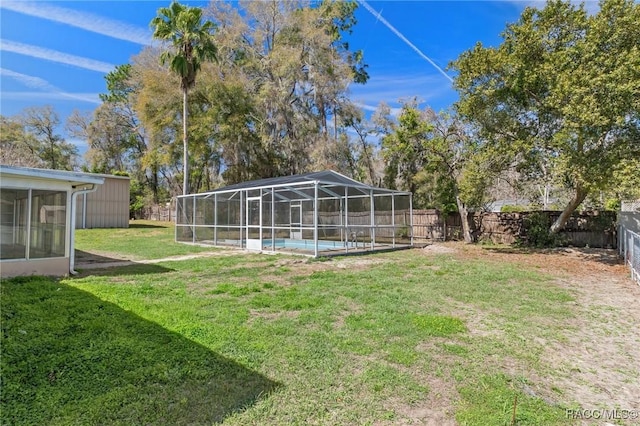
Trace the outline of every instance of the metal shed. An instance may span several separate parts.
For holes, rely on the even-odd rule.
[[[323,171],[290,176],[258,180],[227,186],[211,192],[182,196],[178,197],[176,216],[176,241],[234,247],[265,252],[283,252],[304,254],[316,257],[337,254],[407,247],[412,245],[412,193],[369,186],[333,171]]]
[[[128,228],[129,224],[130,182],[130,177],[104,174],[96,174],[84,173],[84,175],[91,176],[100,177],[104,179],[104,183],[94,192],[82,195],[78,199],[78,207],[76,211],[76,229],[107,228]]]

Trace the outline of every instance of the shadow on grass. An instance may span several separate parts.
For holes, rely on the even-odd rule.
[[[156,264],[140,263],[122,258],[110,257],[80,250],[75,250],[76,261],[76,265],[75,269],[80,272],[79,277],[85,277],[91,275],[99,276],[130,275],[155,274],[174,271],[172,269],[162,266]]]
[[[44,277],[30,277],[3,281],[1,289],[2,386],[0,424],[209,424],[222,421],[231,414],[245,410],[281,385],[178,334],[102,300],[89,293]]]
[[[141,224],[129,222],[129,228],[140,229],[148,229],[161,228],[165,229],[171,227],[168,225],[157,225]]]
[[[83,278],[89,276],[108,276],[131,275],[141,275],[166,273],[175,271],[175,269],[169,268],[156,264],[147,264],[131,262],[101,268],[91,267],[80,265],[76,268],[79,274],[70,278]]]
[[[525,255],[530,254],[557,255],[574,255],[581,259],[602,263],[610,266],[624,264],[623,260],[618,255],[617,250],[613,249],[590,248],[568,247],[546,248],[542,249],[525,247],[501,246],[499,247],[483,247],[484,250],[494,253],[503,254],[514,254]]]
[[[126,261],[127,259],[112,257],[105,255],[101,255],[76,249],[75,252],[75,260],[76,264],[96,264],[117,262]]]

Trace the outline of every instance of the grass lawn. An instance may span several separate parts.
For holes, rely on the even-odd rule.
[[[82,252],[105,254],[115,254],[133,260],[158,259],[172,256],[176,256],[217,250],[214,248],[178,243],[174,241],[174,227],[172,223],[155,221],[137,220],[130,222],[129,228],[123,229],[80,229],[75,232],[75,249]]]
[[[552,373],[543,358],[544,341],[562,341],[574,312],[572,294],[552,284],[548,276],[516,265],[460,260],[446,254],[426,256],[419,249],[321,261],[285,256],[239,254],[103,270],[70,279],[24,278],[3,281],[1,298],[2,330],[2,424],[209,424],[220,422],[231,425],[320,424],[407,424],[418,418],[441,416],[441,424],[510,425],[514,416],[518,425],[571,424],[565,417],[565,407],[535,396],[530,389],[541,390],[539,378]],[[82,231],[77,246],[92,245],[106,251],[124,247],[128,254],[142,248],[145,256],[167,244],[169,253],[179,254],[167,236],[169,228],[130,228],[142,241],[133,242],[120,231]],[[541,389],[560,396],[562,389]]]

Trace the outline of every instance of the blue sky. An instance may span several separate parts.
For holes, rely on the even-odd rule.
[[[98,94],[106,91],[104,75],[117,65],[126,63],[146,45],[152,42],[149,24],[158,9],[169,5],[170,1],[4,1],[0,2],[0,114],[7,116],[15,115],[25,107],[53,105],[63,122],[73,110],[90,111],[100,105]],[[453,74],[445,70],[449,62],[479,41],[486,45],[497,45],[506,24],[517,20],[525,6],[537,3],[530,1],[360,1],[356,15],[358,23],[349,39],[352,49],[363,49],[365,61],[369,66],[370,81],[365,85],[354,85],[350,88],[352,99],[370,112],[382,101],[397,107],[399,99],[416,96],[435,109],[448,108],[457,98],[450,80]],[[205,1],[182,1],[190,5],[207,6]],[[67,139],[83,149],[83,142]],[[587,8],[594,9],[597,3],[589,2]]]

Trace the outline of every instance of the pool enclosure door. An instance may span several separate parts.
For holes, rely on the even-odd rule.
[[[246,200],[246,248],[250,250],[262,250],[262,229],[261,231],[262,218],[261,197],[248,197]]]
[[[290,207],[290,239],[297,240],[302,240],[302,204],[292,204]]]

